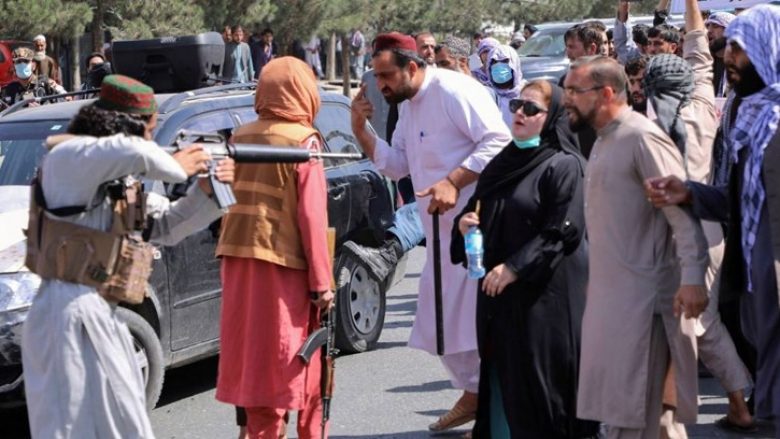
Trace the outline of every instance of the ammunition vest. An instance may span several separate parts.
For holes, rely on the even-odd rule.
[[[147,283],[150,275],[154,249],[152,245],[143,241],[138,235],[146,226],[146,198],[139,181],[127,187],[123,180],[104,185],[101,189],[106,191],[112,200],[113,214],[112,229],[107,232],[87,227],[61,219],[61,217],[75,215],[89,210],[95,206],[72,206],[54,209],[49,209],[46,204],[39,175],[32,181],[27,236],[26,266],[33,272],[45,279],[54,279],[94,287],[107,301],[137,304],[142,302],[147,293]],[[97,198],[103,201],[106,196]]]
[[[308,265],[299,230],[298,213],[298,196],[296,163],[243,164],[237,164],[233,189],[237,201],[223,218],[217,255],[259,259],[290,268],[304,270]],[[318,131],[295,123],[261,120],[241,127],[232,138],[235,143],[251,143],[281,146],[297,146]]]

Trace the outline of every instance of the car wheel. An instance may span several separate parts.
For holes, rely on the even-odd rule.
[[[145,387],[147,409],[151,410],[155,407],[161,393],[164,377],[164,365],[162,348],[157,334],[145,319],[133,311],[121,307],[117,309],[117,317],[127,325],[131,335],[137,362],[140,368]]]
[[[382,331],[385,315],[385,288],[370,276],[364,264],[347,253],[340,256],[337,273],[338,287],[336,298],[336,346],[342,353],[355,353],[367,351],[375,347]]]

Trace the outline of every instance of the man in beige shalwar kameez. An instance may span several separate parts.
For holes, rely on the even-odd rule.
[[[627,79],[621,66],[613,60],[601,57],[585,57],[574,62],[565,82],[566,101],[571,127],[576,130],[590,123],[599,134],[586,171],[585,213],[589,239],[590,274],[582,332],[582,346],[577,417],[602,421],[609,426],[608,438],[659,438],[664,377],[671,360],[676,374],[677,422],[695,423],[697,411],[697,371],[694,320],[706,307],[707,297],[704,279],[707,266],[707,243],[698,222],[684,209],[655,209],[644,197],[643,180],[652,175],[685,175],[682,158],[676,146],[658,126],[627,106]]]

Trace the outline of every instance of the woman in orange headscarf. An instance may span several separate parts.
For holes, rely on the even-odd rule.
[[[223,220],[217,255],[222,257],[223,298],[221,320],[221,350],[216,398],[221,401],[246,408],[248,433],[251,438],[276,438],[283,433],[287,411],[298,410],[298,433],[301,438],[319,437],[322,412],[319,385],[321,370],[318,351],[307,366],[295,356],[312,329],[318,327],[318,310],[330,306],[333,299],[330,283],[332,270],[327,245],[327,190],[323,165],[318,159],[303,163],[237,164],[234,190],[237,201]],[[293,145],[318,150],[322,142],[312,123],[321,104],[313,72],[304,62],[291,57],[282,57],[269,62],[262,70],[255,101],[258,120],[240,127],[232,138],[235,142],[286,146]]]

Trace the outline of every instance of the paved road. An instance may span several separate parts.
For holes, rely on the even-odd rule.
[[[405,279],[391,290],[387,299],[387,318],[378,349],[372,352],[340,358],[337,364],[337,388],[333,404],[331,438],[427,438],[427,425],[444,412],[458,397],[459,392],[451,389],[445,373],[436,358],[404,346],[411,328],[416,306],[416,286],[424,255],[418,248],[411,255]],[[234,438],[236,434],[233,409],[214,400],[216,365],[214,358],[168,372],[160,404],[150,415],[158,439],[201,438]],[[763,424],[760,433],[749,435],[729,435],[714,427],[713,422],[726,411],[727,403],[720,387],[711,379],[702,379],[699,424],[688,428],[690,438],[772,438],[773,434],[770,426]],[[0,413],[0,436],[10,439],[27,437],[25,416],[22,411]],[[289,432],[290,437],[298,437],[292,427]]]

